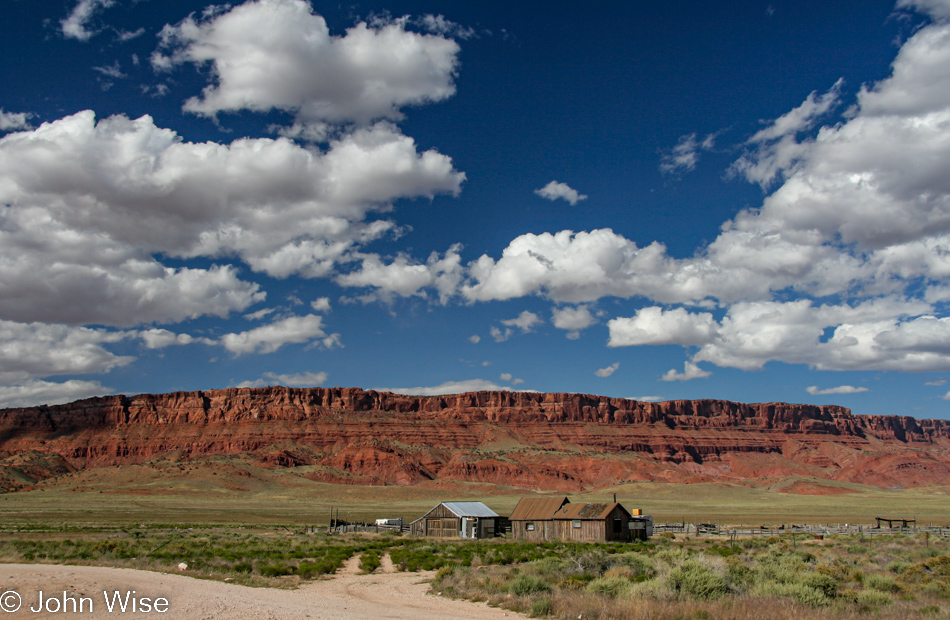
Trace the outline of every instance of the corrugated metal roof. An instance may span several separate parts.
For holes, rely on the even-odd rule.
[[[453,513],[460,517],[498,517],[499,515],[481,502],[441,502],[444,506]]]
[[[598,520],[607,518],[614,509],[619,506],[622,510],[627,511],[619,503],[576,503],[566,505],[563,509],[555,514],[554,519],[579,519]]]
[[[510,520],[549,520],[554,518],[554,514],[564,505],[569,503],[568,497],[560,497],[558,498],[522,498],[511,513]]]

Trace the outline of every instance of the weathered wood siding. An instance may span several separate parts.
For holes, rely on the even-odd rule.
[[[555,522],[551,520],[522,521],[511,521],[512,533],[512,537],[519,540],[536,541],[552,540],[556,538],[555,531]],[[527,529],[527,523],[534,523],[534,531]]]
[[[425,535],[431,537],[459,537],[460,525],[460,520],[457,518],[425,518],[426,531]]]
[[[424,515],[410,524],[410,533],[414,536],[449,537],[458,537],[460,529],[460,520],[441,503]]]
[[[629,517],[623,509],[618,507],[613,510],[603,519],[582,519],[578,520],[568,519],[526,521],[512,521],[512,537],[519,540],[538,541],[554,540],[595,542],[610,541],[627,542],[631,539],[629,528]],[[527,529],[527,523],[533,523],[536,528],[532,531]],[[580,527],[574,527],[575,521],[580,521]]]
[[[574,520],[559,520],[555,522],[555,535],[557,539],[568,541],[605,541],[605,522],[601,520],[581,520],[579,529],[573,526]]]

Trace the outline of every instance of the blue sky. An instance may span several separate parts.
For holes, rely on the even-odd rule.
[[[62,402],[93,395],[272,385],[358,387],[430,394],[486,389],[580,392],[654,400],[706,398],[842,404],[860,413],[950,418],[950,1],[584,3],[496,3],[374,2],[348,5],[269,0],[229,5],[147,0],[6,0],[0,98],[0,407]]]

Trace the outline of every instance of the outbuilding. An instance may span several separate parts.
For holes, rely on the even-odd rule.
[[[501,522],[503,518],[483,503],[467,501],[468,502],[442,502],[418,519],[410,523],[410,533],[415,536],[450,538],[491,538],[501,534]]]
[[[558,540],[594,542],[607,541],[627,542],[631,540],[630,522],[632,516],[623,506],[616,502],[594,503],[571,503],[567,497],[556,498],[522,498],[510,516],[513,538],[532,541]]]

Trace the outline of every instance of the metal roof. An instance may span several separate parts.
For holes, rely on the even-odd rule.
[[[549,520],[554,518],[554,514],[564,505],[569,503],[568,497],[557,497],[555,498],[522,498],[511,513],[510,520]]]
[[[481,502],[441,502],[446,508],[459,517],[498,517],[499,515]]]

